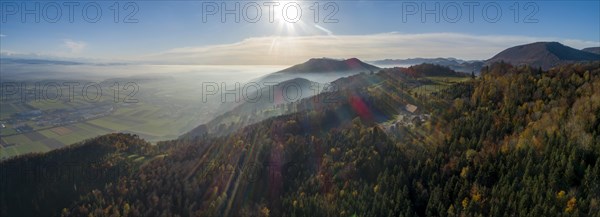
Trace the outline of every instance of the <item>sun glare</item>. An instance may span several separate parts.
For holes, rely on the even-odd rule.
[[[296,26],[302,25],[303,8],[301,2],[293,1],[277,1],[278,5],[274,9],[274,17],[275,25],[277,25],[276,35],[296,35]]]

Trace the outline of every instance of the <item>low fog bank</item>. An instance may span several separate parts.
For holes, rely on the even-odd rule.
[[[3,81],[27,81],[50,80],[93,80],[97,81],[115,78],[146,77],[162,77],[167,76],[172,78],[198,82],[238,82],[243,83],[280,70],[287,66],[255,65],[155,65],[133,64],[81,64],[25,63],[3,62],[0,66],[0,76]]]

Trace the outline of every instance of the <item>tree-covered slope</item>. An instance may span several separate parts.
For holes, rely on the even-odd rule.
[[[130,175],[142,161],[143,156],[151,156],[156,152],[155,147],[133,135],[125,134],[110,134],[92,139],[43,154],[31,154],[17,157],[0,163],[0,216],[46,216],[59,215],[62,208],[70,206],[73,201],[95,189],[101,189],[108,185],[117,181],[120,177]]]
[[[399,112],[383,109],[401,105],[392,95],[401,93],[393,89],[378,91],[378,85],[389,85],[386,80],[360,89],[339,90],[340,104],[315,104],[303,111],[273,118],[243,128],[226,136],[164,142],[161,146],[170,147],[169,156],[151,162],[130,178],[84,197],[64,215],[78,216],[109,216],[115,214],[133,216],[429,216],[599,216],[600,140],[600,70],[597,63],[562,66],[546,72],[500,64],[493,65],[478,79],[464,83],[430,97],[418,97],[432,112],[432,118],[404,134],[398,133],[401,129],[382,129],[379,121],[366,114],[376,109],[390,117]],[[351,99],[364,101],[361,106],[353,107]],[[349,106],[348,110],[327,110]],[[361,93],[348,98],[348,93]]]

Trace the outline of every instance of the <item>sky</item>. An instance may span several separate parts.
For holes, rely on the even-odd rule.
[[[199,1],[119,1],[104,0],[79,2],[43,1],[0,1],[0,55],[4,58],[9,57],[88,60],[97,61],[126,61],[162,64],[264,65],[293,64],[315,57],[346,58],[356,57],[367,60],[425,57],[452,57],[470,60],[487,59],[508,47],[539,41],[556,41],[578,49],[600,45],[600,1],[396,1],[392,0],[380,1],[355,0],[335,1]]]

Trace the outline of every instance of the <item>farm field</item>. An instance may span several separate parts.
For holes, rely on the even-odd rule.
[[[63,98],[59,100],[23,100],[18,97],[0,100],[0,121],[4,126],[0,131],[0,159],[5,159],[10,157],[28,153],[45,152],[101,135],[116,132],[124,132],[136,134],[151,142],[173,139],[211,118],[206,114],[214,114],[216,106],[201,102],[199,87],[190,79],[183,79],[177,82],[165,82],[161,80],[147,79],[138,83],[140,90],[135,95],[136,103],[124,103],[123,98],[130,92],[124,92],[117,102],[108,87],[103,96],[97,100],[91,101],[77,96],[73,99]],[[18,132],[16,128],[25,125],[32,128],[27,131]],[[101,115],[94,116],[94,110],[100,108],[113,108],[109,110],[101,110]],[[40,120],[53,116],[44,124],[40,124]],[[32,112],[42,113],[31,116],[26,116]],[[87,117],[89,118],[72,118],[73,116]],[[62,120],[61,125],[55,123]],[[64,118],[71,118],[67,122]]]
[[[7,136],[1,136],[0,159],[4,159],[28,153],[45,152],[98,136],[115,132],[126,132],[136,134],[145,139],[152,142],[173,139],[189,130],[202,121],[197,114],[201,110],[190,106],[180,106],[183,110],[170,108],[178,104],[168,103],[161,104],[137,103],[135,104],[118,104],[114,112],[109,115],[98,118],[61,126],[33,127],[34,131],[14,135],[10,135],[15,133],[10,124],[5,123],[6,127],[1,129],[0,135],[9,135]],[[9,117],[14,114],[25,112],[32,109],[17,103],[3,103],[2,110],[3,117]],[[29,105],[40,110],[73,108],[90,105],[84,103],[58,106],[40,102]],[[33,121],[27,121],[26,123],[33,126]]]

